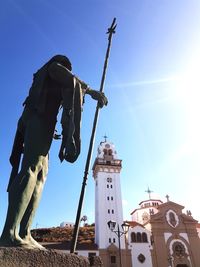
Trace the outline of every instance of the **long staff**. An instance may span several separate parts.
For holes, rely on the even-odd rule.
[[[97,102],[96,110],[94,118],[92,132],[90,140],[89,148],[86,162],[83,180],[81,192],[77,212],[75,225],[73,235],[71,246],[70,253],[74,253],[76,249],[77,240],[80,222],[81,213],[83,202],[88,176],[88,172],[90,167],[91,162],[91,158],[94,144],[95,135],[97,124],[99,113],[99,106]],[[110,28],[109,27],[107,32],[108,36],[108,45],[106,53],[103,71],[100,88],[100,92],[103,92],[104,88],[104,84],[106,75],[106,73],[108,62],[109,55],[111,46],[112,36],[115,32],[116,26],[118,26],[114,23],[116,22],[116,18],[114,18]]]

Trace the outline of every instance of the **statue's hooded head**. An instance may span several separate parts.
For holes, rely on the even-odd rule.
[[[72,65],[70,61],[66,56],[62,55],[57,55],[53,57],[47,62],[48,65],[55,61],[61,64],[67,68],[67,69],[71,71],[72,69]]]

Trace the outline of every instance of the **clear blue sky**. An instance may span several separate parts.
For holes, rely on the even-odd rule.
[[[124,219],[130,219],[130,213],[140,202],[148,197],[145,191],[148,185],[157,196],[164,200],[167,193],[171,200],[181,204],[192,211],[194,217],[200,220],[199,201],[200,157],[200,109],[199,105],[200,93],[199,73],[200,69],[200,2],[196,0],[136,0],[132,1],[106,0],[67,1],[63,0],[36,0],[32,1],[20,0],[8,0],[0,3],[0,43],[1,73],[0,78],[1,92],[0,118],[1,122],[0,143],[1,152],[0,157],[0,230],[4,223],[7,207],[7,196],[6,189],[11,168],[8,161],[16,128],[17,121],[22,111],[22,103],[27,95],[32,81],[32,74],[54,54],[66,54],[73,62],[73,71],[93,88],[99,88],[107,42],[105,33],[113,18],[117,18],[117,31],[113,39],[105,90],[110,104],[100,112],[93,159],[96,155],[96,150],[105,133],[115,145],[119,156],[124,161],[121,175],[122,193],[124,205]],[[58,159],[59,141],[53,143],[50,153],[49,173],[41,202],[32,227],[44,227],[57,226],[63,221],[74,221],[76,212],[93,119],[96,104],[87,96],[84,108],[82,126],[82,153],[76,164],[60,163]],[[94,182],[90,171],[83,211],[83,215],[87,215],[90,223],[94,222]]]

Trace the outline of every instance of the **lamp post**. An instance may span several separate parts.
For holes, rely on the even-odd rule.
[[[121,244],[120,240],[121,236],[126,234],[128,232],[130,225],[126,223],[121,224],[121,226],[122,230],[120,231],[119,223],[118,225],[115,221],[111,221],[111,220],[107,223],[109,228],[109,229],[116,234],[118,238],[119,252],[120,267],[122,267],[121,249]],[[115,230],[116,224],[117,226],[117,230]]]
[[[173,267],[172,262],[173,264],[173,260],[172,256],[169,255],[168,260],[169,265],[170,263],[170,267]]]

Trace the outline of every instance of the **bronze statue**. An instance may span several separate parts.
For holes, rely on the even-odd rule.
[[[51,59],[34,74],[33,81],[29,94],[24,103],[24,110],[18,122],[17,130],[10,160],[12,166],[12,170],[10,180],[8,187],[9,202],[6,221],[0,240],[0,246],[16,246],[33,249],[36,248],[43,249],[43,247],[32,238],[30,230],[31,224],[42,193],[48,170],[48,154],[53,138],[57,139],[60,137],[55,132],[56,118],[60,108],[63,108],[61,121],[62,127],[62,141],[59,156],[61,161],[65,160],[73,163],[77,158],[80,152],[80,126],[82,103],[83,98],[85,94],[89,94],[94,99],[98,101],[98,105],[102,107],[107,104],[107,99],[103,93],[91,89],[71,72],[72,68],[71,64],[68,58],[59,54]],[[18,172],[21,154],[23,154],[20,171]]]

